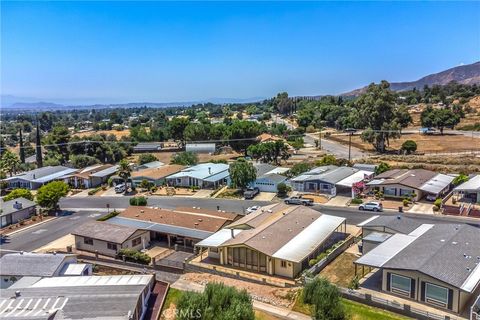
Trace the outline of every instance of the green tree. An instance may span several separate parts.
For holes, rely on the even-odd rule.
[[[2,199],[5,201],[7,201],[19,198],[21,197],[29,200],[33,200],[33,195],[30,190],[21,188],[20,188],[12,190],[8,195],[7,195]]]
[[[91,156],[85,155],[79,154],[81,155],[72,155],[70,158],[70,162],[74,168],[85,168],[85,167],[100,163],[100,161],[96,158]]]
[[[299,176],[299,175],[312,169],[315,166],[311,163],[306,162],[302,162],[294,165],[292,167],[288,172],[288,176],[293,177]]]
[[[402,106],[399,106],[395,113],[395,119],[399,126],[400,126],[400,130],[403,128],[407,128],[409,124],[411,124],[413,120],[409,112],[408,113],[408,108],[404,105],[400,105]]]
[[[324,278],[315,277],[312,281],[307,283],[304,288],[302,294],[303,301],[305,304],[309,304],[313,306],[313,319],[318,320],[340,320],[347,319],[347,315],[341,302],[340,295],[337,287]]]
[[[21,164],[21,163],[17,155],[8,150],[5,150],[2,155],[0,159],[0,170],[6,173],[9,173],[10,175],[11,176],[16,173]]]
[[[198,158],[196,154],[192,152],[179,152],[181,153],[177,153],[172,157],[171,162],[171,164],[185,165],[187,166],[196,165],[198,162]]]
[[[232,184],[234,187],[243,189],[247,187],[249,183],[253,182],[256,178],[256,170],[254,166],[249,162],[242,158],[241,158],[234,162],[230,164],[229,170]]]
[[[178,301],[177,306],[178,313],[176,318],[180,320],[194,319],[211,320],[229,320],[233,319],[238,320],[254,320],[255,316],[251,298],[246,290],[239,291],[236,288],[227,286],[222,283],[208,283],[203,293],[189,292],[183,292]]]
[[[131,175],[132,170],[127,160],[123,159],[119,162],[118,175],[123,179],[125,186],[125,191],[124,193],[126,194],[128,189],[127,184],[127,182]]]
[[[142,165],[146,163],[153,162],[158,160],[154,154],[148,153],[144,153],[146,154],[140,154],[140,155],[137,162],[138,162],[139,165]]]
[[[389,170],[390,170],[390,165],[388,163],[382,162],[376,167],[375,172],[375,174],[378,175]]]
[[[460,173],[452,182],[453,185],[456,186],[457,186],[469,180],[469,179],[468,175],[464,174],[465,173]]]
[[[405,151],[408,154],[410,154],[416,151],[417,149],[417,145],[415,141],[411,140],[406,140],[402,145],[401,150]]]
[[[290,190],[291,188],[283,182],[282,182],[277,185],[277,192],[279,197],[285,197]]]
[[[39,205],[50,210],[56,210],[58,202],[61,198],[67,195],[69,188],[67,184],[61,181],[53,181],[39,188],[36,196],[37,202]]]
[[[421,120],[422,126],[427,127],[434,127],[440,130],[440,132],[443,136],[444,128],[449,128],[453,129],[455,125],[459,123],[461,119],[459,112],[455,112],[450,108],[437,109],[433,109],[433,107],[429,106],[421,113]]]
[[[281,160],[287,160],[291,155],[289,152],[288,145],[284,141],[280,140],[278,141],[255,144],[250,145],[247,149],[247,154],[253,158],[253,159],[260,160],[265,163],[272,163],[279,164]]]
[[[70,140],[70,134],[69,130],[65,126],[57,125],[52,130],[45,138],[45,148],[50,151],[57,153],[61,156],[60,162],[63,163],[68,162],[70,154],[68,144]]]
[[[255,122],[249,121],[240,121],[236,120],[229,126],[228,135],[231,140],[230,144],[233,149],[240,152],[245,150],[245,154],[247,147],[253,143],[255,138],[262,132],[261,126]]]
[[[189,119],[188,118],[180,117],[174,117],[169,123],[168,125],[171,137],[174,139],[184,142],[184,133],[185,129],[189,123]]]
[[[372,143],[376,151],[383,153],[386,151],[386,146],[390,138],[397,138],[399,135],[399,125],[395,121],[396,112],[395,105],[396,97],[395,93],[390,90],[390,85],[386,80],[377,85],[372,83],[367,87],[367,92],[359,97],[355,103],[358,109],[359,114],[358,121],[359,126],[367,129],[363,132],[361,137],[365,141]]]

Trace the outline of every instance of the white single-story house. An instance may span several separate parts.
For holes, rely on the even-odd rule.
[[[19,188],[23,188],[33,190],[40,188],[43,185],[56,180],[61,180],[61,177],[75,172],[79,169],[70,168],[62,166],[48,166],[40,168],[24,172],[2,180],[7,183],[8,188],[13,189]]]
[[[204,163],[189,167],[188,167],[175,174],[165,177],[169,186],[186,187],[211,188],[215,189],[222,185],[228,185],[230,182],[229,166],[227,164],[219,163]]]
[[[216,149],[216,144],[214,143],[195,143],[187,142],[186,145],[185,150],[186,152],[201,153],[211,154],[215,153]]]
[[[11,224],[15,224],[22,220],[28,219],[29,218],[36,213],[36,202],[20,197],[9,201],[4,201],[0,198],[0,205],[1,209],[0,216],[0,227],[2,228]]]
[[[283,183],[287,180],[287,176],[282,175],[290,169],[288,168],[277,167],[273,165],[261,163],[262,164],[255,164],[254,166],[257,172],[257,176],[256,180],[251,183],[250,187],[254,188],[258,188],[262,192],[272,192],[276,193],[278,184]]]

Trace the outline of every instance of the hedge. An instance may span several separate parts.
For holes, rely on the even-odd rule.
[[[147,198],[142,196],[138,197],[134,197],[130,198],[129,203],[133,206],[143,206],[147,205]]]
[[[148,265],[151,261],[151,257],[146,254],[136,250],[127,248],[126,248],[119,250],[118,256],[120,257],[124,256],[127,261],[143,264]]]
[[[100,185],[99,187],[98,187],[94,189],[89,191],[88,194],[89,195],[93,195],[103,189],[102,188]]]
[[[120,212],[113,210],[115,211],[113,211],[102,217],[97,219],[97,221],[105,221],[118,215]]]

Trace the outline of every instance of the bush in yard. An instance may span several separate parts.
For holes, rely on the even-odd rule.
[[[342,320],[348,318],[340,299],[340,294],[336,286],[332,284],[325,278],[315,278],[306,284],[302,292],[303,303],[313,305],[313,318],[319,320],[319,319],[326,320]]]
[[[407,207],[409,205],[410,201],[409,199],[403,199],[402,202],[403,202],[403,206]]]
[[[254,320],[255,316],[251,298],[246,290],[237,290],[236,288],[227,286],[222,283],[208,283],[203,293],[189,292],[184,292],[180,297],[176,306],[179,311],[176,318],[181,320],[192,319],[209,319],[228,320],[232,319],[241,320]]]
[[[147,265],[151,262],[151,257],[146,254],[136,250],[127,248],[126,248],[119,250],[118,256],[123,257],[121,256],[125,256],[125,259],[128,261],[139,263]]]
[[[56,209],[59,199],[67,195],[69,188],[67,184],[61,181],[53,181],[39,188],[37,194],[37,203],[41,206],[48,209]]]
[[[382,162],[376,167],[375,172],[375,174],[378,175],[391,169],[388,163]]]
[[[406,140],[402,145],[401,150],[406,152],[408,154],[414,153],[417,149],[417,145],[415,141],[411,140]]]
[[[139,165],[143,165],[143,164],[151,162],[156,161],[158,160],[154,154],[148,153],[144,153],[146,154],[141,154],[138,159],[138,163]]]
[[[102,189],[102,187],[100,186],[96,188],[89,191],[88,194],[89,195],[93,195]]]
[[[456,186],[457,186],[469,180],[469,178],[466,174],[462,173],[460,173],[452,182],[453,185]]]
[[[280,197],[284,197],[288,195],[286,194],[292,189],[284,183],[282,182],[277,185],[278,196]]]
[[[351,289],[355,290],[359,288],[359,278],[356,274],[351,280],[348,286],[349,289]]]
[[[364,201],[360,198],[355,198],[351,200],[351,204],[362,204],[363,202]]]
[[[33,195],[30,190],[26,189],[19,188],[13,190],[7,195],[2,199],[5,201],[7,201],[19,198],[21,197],[29,200],[33,200]]]
[[[435,211],[439,211],[441,207],[442,203],[442,199],[436,199],[434,202],[433,210]]]
[[[129,201],[130,205],[135,206],[146,206],[147,204],[147,198],[142,196],[138,197],[131,197]]]
[[[187,165],[196,165],[198,162],[198,158],[196,154],[192,152],[181,152],[174,155],[171,160],[171,164]]]

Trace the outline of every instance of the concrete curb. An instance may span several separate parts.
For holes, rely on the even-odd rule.
[[[15,234],[18,233],[25,231],[34,227],[36,227],[43,224],[56,220],[59,217],[55,217],[48,219],[38,223],[28,226],[24,228],[18,229],[20,230],[15,230],[9,233],[5,233],[4,235],[10,236]]]

